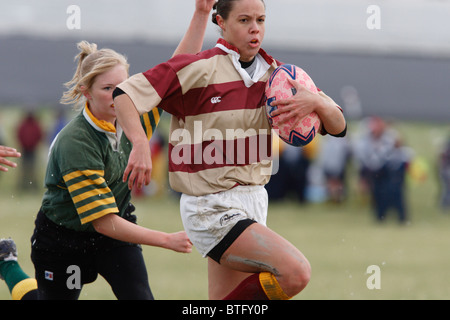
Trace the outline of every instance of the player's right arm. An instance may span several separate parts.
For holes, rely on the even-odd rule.
[[[195,54],[201,51],[207,26],[212,8],[216,1],[217,0],[196,0],[196,8],[189,27],[180,43],[174,53],[173,56],[180,54]]]
[[[116,115],[121,127],[133,146],[132,150],[129,157],[128,164],[124,172],[123,179],[124,183],[128,178],[128,186],[131,191],[135,183],[138,188],[140,188],[144,185],[149,184],[151,176],[152,166],[150,148],[147,137],[140,121],[139,114],[133,102],[129,96],[125,94],[120,95],[115,97],[114,102],[116,106]]]
[[[130,191],[135,184],[139,188],[150,183],[152,167],[150,148],[147,137],[140,123],[139,117],[139,113],[131,98],[126,94],[119,94],[115,96],[114,100],[117,119],[124,132],[133,145],[129,160],[123,176],[124,181],[128,180],[128,184]],[[194,54],[200,52],[202,47],[210,12],[216,0],[196,0],[196,8],[189,27],[181,42],[175,51],[174,56],[180,54]]]

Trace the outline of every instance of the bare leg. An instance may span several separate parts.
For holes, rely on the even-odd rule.
[[[268,228],[260,224],[255,223],[246,229],[225,252],[221,259],[220,265],[210,259],[208,264],[209,280],[209,293],[210,299],[222,299],[241,282],[252,273],[269,272],[273,274],[286,295],[290,297],[294,296],[300,292],[306,286],[309,281],[311,269],[309,263],[303,254],[288,241]]]
[[[240,283],[250,275],[249,273],[237,271],[219,264],[215,261],[208,257],[208,271],[209,293],[209,299],[214,300],[218,300],[222,299],[230,292]]]

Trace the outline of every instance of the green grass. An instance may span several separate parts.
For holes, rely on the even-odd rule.
[[[409,180],[407,192],[411,221],[405,225],[399,225],[393,212],[383,224],[375,223],[371,209],[357,190],[355,172],[351,172],[350,198],[343,204],[316,203],[301,205],[293,201],[270,204],[268,225],[296,245],[309,260],[312,266],[312,279],[306,289],[294,299],[341,299],[345,300],[374,299],[450,299],[450,287],[447,282],[450,259],[448,248],[450,241],[450,215],[443,213],[438,206],[438,182],[435,175],[435,164],[438,148],[449,131],[444,125],[413,123],[395,123],[396,127],[405,137],[406,143],[414,149],[417,157],[421,159],[428,165],[427,178],[420,182]],[[191,254],[181,254],[157,248],[145,247],[144,254],[154,295],[158,299],[207,299],[207,278],[206,261],[195,251]],[[27,273],[33,275],[33,266],[30,260],[30,237],[32,233],[34,220],[39,208],[43,190],[39,189],[31,194],[16,189],[16,182],[20,168],[0,175],[0,237],[13,237],[19,247],[19,261]],[[135,199],[139,224],[150,228],[174,232],[182,229],[178,199],[168,196],[154,198]],[[115,299],[107,283],[100,276],[97,281],[84,287],[80,299]],[[368,290],[366,283],[369,276],[366,271],[372,264],[381,268],[381,289]],[[0,299],[11,299],[4,282],[0,282]],[[39,165],[43,175],[46,151],[44,147]]]
[[[393,216],[383,224],[376,224],[373,220],[370,210],[361,206],[348,204],[337,207],[325,204],[300,206],[292,201],[271,205],[269,213],[269,225],[297,246],[307,257],[311,263],[313,272],[310,284],[296,299],[450,299],[450,290],[445,281],[450,263],[450,255],[446,254],[450,237],[448,231],[450,227],[450,218],[437,212],[427,213],[428,217],[416,217],[409,225],[399,226]],[[195,251],[191,254],[180,254],[157,248],[144,247],[144,254],[149,273],[152,290],[158,299],[207,299],[207,277],[205,260]],[[0,235],[14,237],[19,248],[20,262],[26,272],[33,275],[33,267],[29,258],[29,238],[32,232],[34,218],[41,198],[35,196],[27,196],[9,197],[1,196],[2,212]],[[181,226],[178,211],[178,200],[171,198],[135,200],[138,209],[139,223],[147,227],[172,232],[180,230]],[[81,299],[115,299],[104,279],[99,278],[96,282],[85,286],[82,293]],[[366,270],[369,265],[378,265],[381,269],[381,290],[369,290],[366,285],[367,277]],[[5,285],[0,285],[0,299],[10,299]]]

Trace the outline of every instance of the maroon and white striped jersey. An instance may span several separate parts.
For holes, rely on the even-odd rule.
[[[119,86],[131,99],[141,116],[158,106],[172,115],[169,143],[169,179],[172,188],[176,191],[196,196],[219,192],[230,189],[237,185],[264,185],[269,181],[272,167],[271,147],[272,143],[271,129],[264,110],[264,96],[265,84],[271,74],[280,63],[274,59],[261,49],[255,60],[256,65],[251,76],[240,66],[238,49],[220,38],[215,47],[195,55],[180,55],[145,72],[134,75]]]

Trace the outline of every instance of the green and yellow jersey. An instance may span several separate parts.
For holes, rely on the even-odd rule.
[[[94,231],[91,222],[107,214],[113,213],[123,216],[131,197],[127,183],[122,181],[123,175],[132,146],[120,127],[116,128],[109,123],[96,119],[86,106],[83,111],[66,126],[57,136],[50,147],[49,158],[45,178],[45,185],[47,189],[42,200],[42,210],[48,218],[58,225],[77,231]],[[150,139],[159,122],[162,110],[158,109],[142,116],[141,121],[148,137]]]

